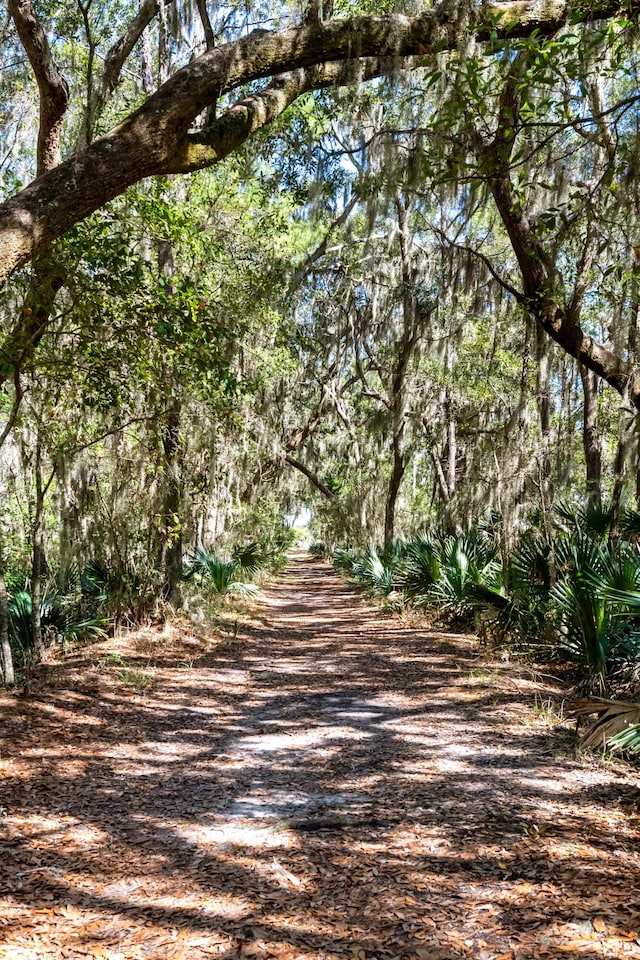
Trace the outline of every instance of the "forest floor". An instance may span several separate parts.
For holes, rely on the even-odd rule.
[[[468,636],[412,626],[367,604],[325,565],[298,557],[226,639],[179,622],[108,640],[48,669],[26,694],[0,695],[0,958],[103,958],[107,960],[279,958],[283,960],[523,960],[527,958],[640,958],[640,834],[638,777],[626,764],[577,754],[568,724],[553,725],[559,701],[552,682],[525,667],[484,660]]]

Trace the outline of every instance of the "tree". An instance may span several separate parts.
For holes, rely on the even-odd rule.
[[[425,58],[439,50],[455,48],[466,35],[488,43],[530,35],[550,36],[572,19],[592,20],[619,14],[620,6],[601,0],[574,14],[567,2],[548,2],[541,14],[537,2],[491,4],[463,7],[454,15],[443,2],[415,18],[396,15],[359,17],[325,22],[315,20],[278,33],[259,29],[241,38],[206,51],[165,81],[143,104],[119,122],[117,126],[63,162],[57,163],[62,120],[68,103],[65,85],[56,67],[45,34],[31,0],[12,0],[11,13],[38,81],[40,93],[40,152],[48,167],[29,186],[0,206],[0,279],[4,279],[79,221],[143,178],[158,174],[191,172],[219,162],[308,90],[348,83],[392,71],[402,57]],[[105,63],[97,105],[101,107],[119,82],[125,60],[162,5],[148,1],[112,46]],[[249,83],[269,77],[277,78],[261,90],[235,102],[205,128],[193,131],[197,119],[221,97]],[[629,15],[636,9],[633,4],[622,9]]]

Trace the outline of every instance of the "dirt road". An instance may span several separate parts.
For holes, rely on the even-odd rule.
[[[25,696],[1,696],[0,795],[4,815],[0,827],[0,957],[16,960],[57,957],[122,959],[278,957],[294,960],[418,960],[640,957],[640,855],[637,781],[627,768],[573,755],[570,731],[547,725],[545,685],[530,672],[482,663],[469,637],[414,629],[368,605],[325,566],[299,557],[258,604],[252,620],[219,644],[176,626],[107,641],[48,671],[48,684]]]

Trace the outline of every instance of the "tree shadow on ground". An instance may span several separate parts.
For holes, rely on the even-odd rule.
[[[235,653],[220,656],[202,644],[188,663],[170,651],[154,658],[153,686],[146,691],[93,679],[84,687],[76,665],[68,687],[63,664],[56,684],[28,701],[6,696],[1,703],[4,830],[0,868],[3,886],[0,955],[35,956],[177,957],[248,956],[383,958],[512,958],[640,956],[640,913],[629,893],[637,885],[638,868],[636,784],[625,768],[567,756],[565,739],[534,720],[532,685],[488,668],[474,671],[477,653],[466,637],[435,632],[421,635],[364,604],[322,565],[298,563],[264,601],[271,629],[249,627]],[[143,666],[135,652],[125,668]]]

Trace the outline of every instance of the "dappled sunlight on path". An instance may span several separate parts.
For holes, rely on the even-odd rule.
[[[324,565],[297,558],[235,638],[217,645],[156,635],[152,662],[110,641],[74,665],[52,669],[50,685],[29,698],[3,697],[2,820],[0,956],[11,958],[71,957],[138,958],[270,957],[428,960],[640,957],[638,790],[627,768],[573,757],[567,731],[552,732],[534,717],[535,678],[479,664],[471,640],[451,633],[417,631],[367,605]],[[120,683],[107,682],[121,656]]]

